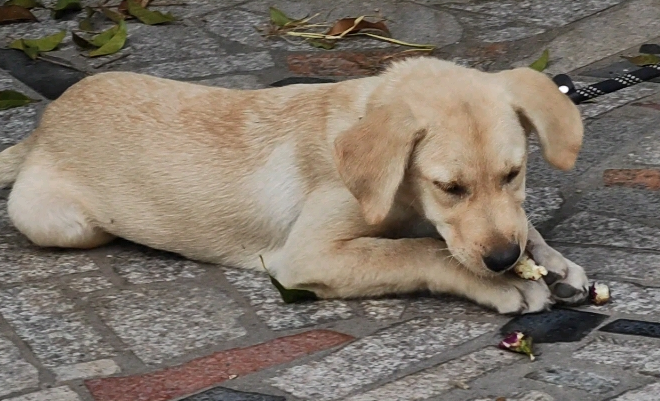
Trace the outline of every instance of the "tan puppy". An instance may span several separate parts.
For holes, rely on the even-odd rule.
[[[583,128],[578,110],[545,75],[526,68],[488,74],[429,57],[396,62],[383,75],[332,84],[297,85],[251,92],[208,87],[124,72],[99,74],[74,85],[48,107],[38,128],[27,140],[0,153],[0,187],[14,182],[7,209],[15,226],[39,246],[93,248],[119,237],[201,261],[261,270],[259,255],[285,287],[310,289],[322,297],[358,297],[429,289],[433,292],[459,294],[505,314],[541,311],[556,300],[575,303],[585,298],[587,281],[583,270],[551,249],[529,224],[521,207],[524,197],[527,133],[536,131],[548,162],[559,169],[571,169],[581,147]],[[525,246],[551,271],[553,294],[546,283],[526,281],[502,272],[514,265]]]

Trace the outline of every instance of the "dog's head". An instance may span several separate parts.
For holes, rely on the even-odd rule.
[[[556,168],[566,171],[574,166],[582,143],[583,127],[578,108],[543,74],[524,67],[490,74],[433,59],[415,59],[394,64],[383,76],[382,85],[374,91],[365,114],[357,124],[335,139],[335,157],[341,178],[359,202],[366,221],[370,224],[382,223],[396,206],[414,206],[420,214],[434,224],[455,258],[476,273],[501,272],[515,264],[526,244],[528,223],[522,206],[525,196],[525,179],[528,134],[535,131],[541,145],[545,159]]]

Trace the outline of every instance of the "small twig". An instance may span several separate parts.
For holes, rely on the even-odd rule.
[[[93,68],[97,69],[101,67],[105,66],[109,64],[122,59],[130,55],[132,53],[129,51],[125,52],[127,53],[122,54],[110,59],[103,62],[97,65],[93,66]]]
[[[38,58],[37,59],[47,62],[57,65],[72,69],[76,69],[70,64],[69,64],[55,60],[55,59],[44,57],[40,55],[36,57]]]

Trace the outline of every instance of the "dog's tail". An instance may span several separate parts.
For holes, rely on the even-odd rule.
[[[0,152],[0,189],[4,188],[13,183],[17,177],[21,167],[31,148],[32,139],[28,138],[27,139]]]

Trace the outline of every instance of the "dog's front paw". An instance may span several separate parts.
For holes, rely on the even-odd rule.
[[[547,310],[554,304],[553,296],[545,282],[541,280],[536,281],[521,279],[517,277],[503,277],[497,294],[491,300],[494,307],[500,314],[523,314],[539,312]]]
[[[588,279],[582,267],[567,259],[557,251],[544,242],[529,247],[528,250],[537,264],[545,267],[549,273],[543,278],[553,295],[554,300],[559,303],[571,305],[579,304],[585,301],[588,295]]]
[[[588,280],[583,268],[567,259],[559,252],[548,245],[537,230],[530,224],[526,250],[531,254],[533,259],[538,265],[542,265],[548,270],[548,274],[544,278],[545,281],[553,295],[554,300],[559,303],[571,305],[579,304],[585,301],[588,296]]]
[[[559,275],[554,275],[551,277],[546,277],[546,281],[552,293],[554,298],[558,303],[570,305],[582,304],[588,296],[588,289],[589,285],[587,276],[582,267],[567,259],[562,257],[566,272],[565,277],[559,277]],[[552,267],[548,267],[545,265],[550,274]]]

